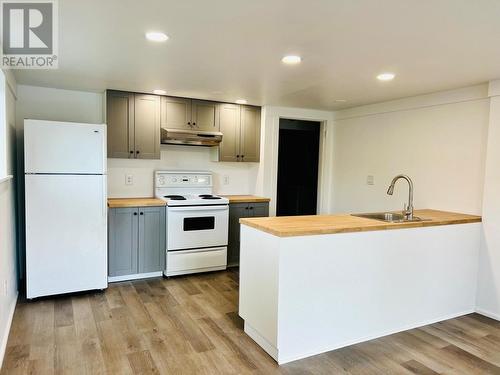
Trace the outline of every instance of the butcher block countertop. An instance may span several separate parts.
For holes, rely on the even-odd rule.
[[[154,198],[108,198],[108,208],[116,208],[139,207],[144,207],[165,206],[166,202],[160,199]]]
[[[268,198],[261,197],[250,195],[223,195],[223,197],[228,198],[230,203],[255,203],[268,202],[271,200]]]
[[[483,221],[480,216],[426,209],[421,210],[415,210],[414,215],[425,220],[419,222],[391,223],[370,219],[352,216],[350,214],[303,216],[248,218],[241,218],[240,223],[274,235],[280,237],[286,237],[327,234],[372,231],[422,227],[474,223]]]

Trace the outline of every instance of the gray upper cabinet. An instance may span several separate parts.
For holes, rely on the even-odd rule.
[[[166,228],[165,223],[165,207],[145,207],[139,209],[139,234],[138,238],[139,242],[139,273],[146,273],[160,271],[164,269],[166,256],[165,249],[165,231],[160,228]]]
[[[135,94],[135,154],[136,158],[145,159],[160,159],[160,97],[152,95]]]
[[[108,240],[108,274],[112,277],[132,275],[162,271],[165,267],[166,252],[165,254],[166,228],[165,219],[166,211],[165,207],[135,207],[131,208],[109,208]]]
[[[109,158],[119,158],[160,159],[161,128],[201,131],[222,131],[223,139],[219,146],[218,161],[227,162],[260,162],[261,107],[233,104],[194,99],[123,92],[107,90],[108,156]]]
[[[136,273],[137,269],[138,253],[138,208],[115,208],[109,210],[109,230],[108,239],[109,243],[108,248],[108,258],[109,276],[121,276]]]
[[[260,158],[260,138],[261,116],[261,111],[259,107],[245,106],[226,104],[219,104],[220,120],[220,130],[223,134],[223,139],[219,147],[219,161],[230,161],[259,162]]]
[[[161,128],[192,130],[217,131],[219,128],[219,114],[218,103],[210,101],[173,97],[161,97]]]
[[[261,111],[259,107],[241,106],[241,138],[240,145],[241,160],[248,162],[259,162],[260,158],[260,139],[261,117]]]
[[[219,161],[232,162],[239,161],[240,137],[240,114],[241,110],[239,105],[229,104],[224,103],[219,105],[220,119],[220,130],[223,134],[223,139],[219,147]]]
[[[107,91],[107,141],[108,157],[113,158],[135,158],[134,149],[134,94],[125,92],[111,91]]]
[[[219,130],[219,114],[218,103],[209,101],[192,100],[191,109],[192,107],[192,115],[191,119],[192,127],[195,130],[215,131]]]
[[[192,113],[191,106],[191,99],[172,97],[161,97],[161,128],[184,129],[191,129],[191,117]]]
[[[107,117],[107,127],[108,157],[113,158],[127,158],[160,159],[160,100],[158,96],[150,95],[138,94],[108,90],[106,107]]]

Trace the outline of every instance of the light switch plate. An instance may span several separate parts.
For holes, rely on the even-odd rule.
[[[133,185],[133,175],[127,174],[125,177],[125,185]]]
[[[366,184],[369,185],[374,185],[374,176],[372,175],[368,175],[366,180]]]

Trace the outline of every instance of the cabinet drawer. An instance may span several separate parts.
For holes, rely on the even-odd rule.
[[[214,248],[204,249],[203,251],[197,250],[193,250],[173,251],[167,252],[167,276],[174,275],[179,272],[187,273],[185,271],[189,270],[189,273],[194,272],[200,272],[208,269],[225,269],[227,262],[227,251],[226,247],[218,247]]]

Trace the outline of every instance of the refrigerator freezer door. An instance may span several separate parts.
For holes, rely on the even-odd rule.
[[[26,191],[26,256],[27,298],[33,298],[43,296],[95,289],[103,289],[107,287],[107,216],[106,193],[106,176],[90,175],[26,175],[25,185]]]
[[[33,120],[25,120],[24,134],[25,156],[25,173],[65,174],[106,174],[106,126],[101,124],[86,124]]]

